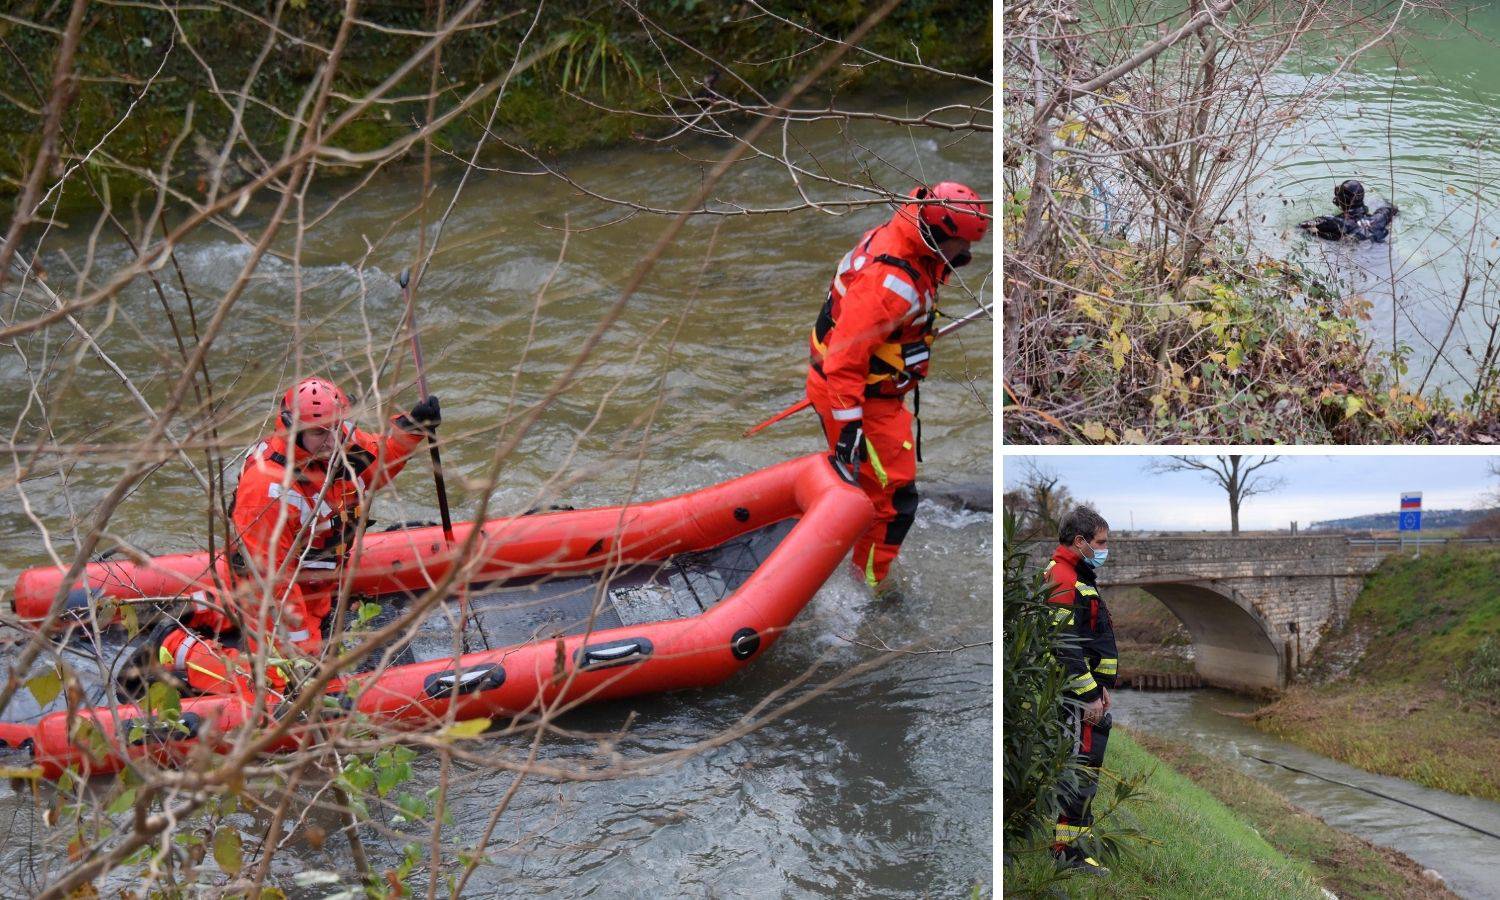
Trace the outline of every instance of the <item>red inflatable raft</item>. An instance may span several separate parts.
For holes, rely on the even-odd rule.
[[[874,516],[864,493],[840,479],[826,456],[813,454],[689,494],[634,506],[545,513],[483,522],[475,556],[480,561],[463,599],[437,605],[414,637],[371,654],[382,668],[352,675],[329,688],[342,709],[416,729],[443,721],[451,705],[458,720],[520,713],[544,703],[590,701],[717,684],[773,644],[836,568]],[[69,711],[63,696],[39,707],[25,689],[16,694],[0,723],[0,743],[28,750],[49,778],[70,768],[89,773],[116,771],[130,758],[149,755],[168,765],[201,744],[223,753],[253,710],[249,697],[197,696],[182,699],[180,719],[163,720],[115,697],[113,678],[125,637],[114,630],[83,642],[92,654],[98,677],[90,679],[75,655],[66,657],[86,695],[85,706]],[[456,558],[436,526],[367,535],[350,557],[352,593],[377,601],[382,613],[367,629],[399,616],[401,603],[425,591],[448,572]],[[225,564],[200,553],[162,556],[139,562],[98,561],[65,593],[66,616],[76,630],[116,600],[187,596],[213,587],[212,566]],[[19,575],[12,600],[19,617],[42,622],[62,587],[63,569],[37,567]],[[338,574],[311,569],[298,579],[312,589],[331,590]],[[455,524],[455,549],[465,544],[474,523]],[[275,749],[294,747],[301,739],[295,729]],[[466,616],[455,637],[456,608]],[[455,639],[466,651],[454,658]]]

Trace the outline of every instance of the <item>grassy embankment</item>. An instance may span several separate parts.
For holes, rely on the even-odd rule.
[[[637,115],[668,112],[663,94],[690,95],[716,71],[718,95],[753,104],[757,93],[773,96],[805,71],[818,38],[739,9],[691,0],[654,5],[649,29],[631,6],[586,0],[561,0],[538,10],[482,8],[473,19],[487,24],[455,33],[443,48],[440,112],[469,90],[508,71],[522,41],[542,58],[510,80],[493,129],[501,138],[544,156],[674,132],[678,124]],[[239,90],[265,44],[266,20],[231,8],[188,6],[169,11],[145,5],[128,8],[95,4],[86,14],[76,58],[77,88],[63,115],[64,156],[99,144],[89,172],[119,202],[147,186],[139,172],[162,170],[170,153],[174,186],[194,196],[203,190],[202,175],[227,134],[234,106],[212,89]],[[232,182],[259,168],[246,143],[274,157],[308,84],[318,75],[342,22],[342,4],[294,2],[281,9],[277,26],[286,39],[274,42],[253,84],[254,99],[244,110],[242,137],[226,174]],[[33,164],[41,139],[43,110],[59,38],[70,12],[66,4],[23,3],[0,29],[18,73],[0,99],[0,196],[15,194]],[[899,7],[862,42],[873,53],[968,75],[987,75],[991,58],[991,17],[958,0],[939,0]],[[361,8],[360,17],[374,24],[352,29],[329,111],[330,120],[397,70],[421,46],[433,24],[432,4],[387,4]],[[387,146],[425,120],[431,65],[423,64],[330,140],[341,149],[358,154]],[[952,80],[921,67],[842,66],[819,82],[805,102],[819,106],[831,93],[852,90],[952,92]],[[862,4],[780,3],[777,12],[819,34],[847,34],[868,14]],[[435,137],[437,147],[462,153],[484,134],[485,107],[454,119]],[[70,183],[61,201],[64,208],[97,203],[87,186]]]
[[[1452,893],[1422,880],[1420,867],[1400,854],[1383,850],[1335,829],[1297,809],[1252,778],[1189,749],[1118,729],[1112,734],[1097,809],[1111,806],[1114,782],[1145,775],[1138,794],[1100,824],[1102,833],[1133,828],[1143,839],[1127,840],[1127,854],[1109,863],[1113,874],[1104,880],[1073,876],[1056,885],[1066,896],[1093,898],[1311,898],[1323,900],[1325,887],[1343,898],[1451,898]],[[1035,854],[1007,873],[1006,895],[1025,895],[1024,886],[1042,884],[1052,866],[1045,854]]]
[[[1390,557],[1368,580],[1344,628],[1327,636],[1319,650],[1320,667],[1304,673],[1308,683],[1295,685],[1278,701],[1255,714],[1257,727],[1314,751],[1373,772],[1397,776],[1451,792],[1500,800],[1500,580],[1500,549],[1429,551],[1420,559]]]

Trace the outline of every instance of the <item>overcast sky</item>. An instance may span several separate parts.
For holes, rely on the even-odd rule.
[[[1401,492],[1422,491],[1424,509],[1470,509],[1491,505],[1500,480],[1490,473],[1490,465],[1500,457],[1442,455],[1341,456],[1282,456],[1277,463],[1260,471],[1284,478],[1284,488],[1251,498],[1241,510],[1242,529],[1285,528],[1292,520],[1304,527],[1313,522],[1368,514],[1397,512]],[[1092,503],[1111,524],[1121,529],[1184,530],[1228,530],[1229,516],[1225,492],[1204,473],[1153,474],[1148,470],[1149,456],[1049,456],[1045,458],[1007,455],[1003,459],[1004,488],[1017,487],[1025,478],[1025,464],[1029,459],[1060,475],[1074,498]]]

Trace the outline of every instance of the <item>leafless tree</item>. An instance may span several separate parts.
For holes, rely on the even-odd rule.
[[[1077,504],[1067,486],[1062,483],[1062,476],[1034,458],[1026,458],[1021,464],[1023,475],[1020,485],[1005,495],[1005,507],[1018,516],[1018,535],[1027,540],[1045,541],[1056,537],[1059,531],[1061,520]]]
[[[1211,457],[1177,456],[1154,460],[1148,464],[1148,471],[1158,474],[1167,474],[1181,472],[1197,472],[1224,490],[1229,503],[1231,534],[1240,534],[1239,518],[1242,505],[1252,497],[1279,489],[1285,485],[1284,479],[1270,476],[1262,470],[1281,461],[1280,456],[1258,456],[1220,455]]]

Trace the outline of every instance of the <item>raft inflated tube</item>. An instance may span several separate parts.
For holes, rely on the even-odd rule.
[[[841,479],[825,454],[786,462],[697,492],[634,506],[558,512],[484,522],[476,556],[483,561],[475,581],[595,571],[608,567],[663,560],[670,555],[715,547],[739,536],[788,519],[798,519],[788,534],[737,590],[700,614],[524,643],[356,675],[330,689],[330,705],[410,728],[441,725],[451,708],[458,719],[515,714],[542,704],[586,702],[716,684],[771,647],[832,573],[873,520],[875,511],[862,491]],[[34,761],[52,778],[70,768],[89,773],[113,772],[132,758],[149,755],[170,765],[195,751],[224,751],[254,706],[242,696],[198,696],[181,700],[181,721],[164,722],[130,705],[48,713],[28,727]],[[422,591],[444,575],[455,561],[439,526],[366,536],[350,559],[354,592],[370,595]],[[181,554],[140,562],[91,563],[75,590],[123,600],[202,589],[212,563],[206,554]],[[66,570],[47,568],[29,570],[18,578],[13,602],[22,618],[43,619]],[[303,736],[295,728],[274,750],[296,746]],[[475,524],[454,524],[456,542],[461,545]],[[310,572],[306,582],[316,585],[337,575]]]

